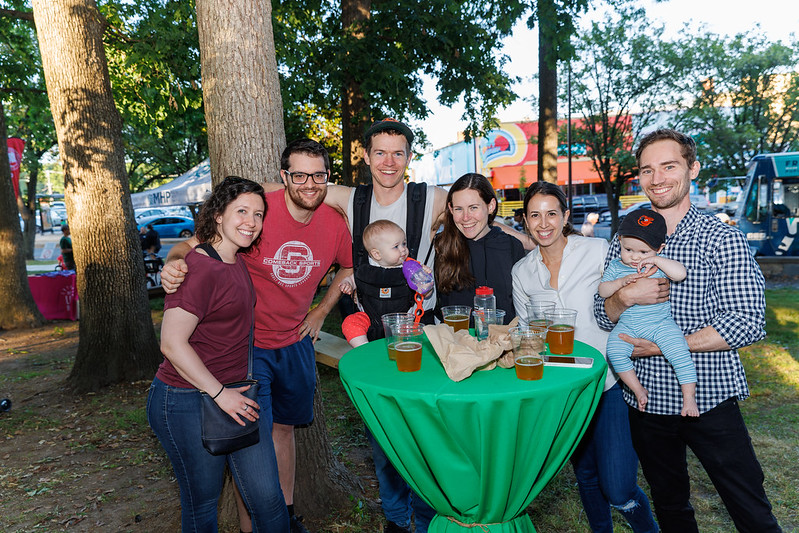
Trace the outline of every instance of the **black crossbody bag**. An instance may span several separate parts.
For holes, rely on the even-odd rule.
[[[201,420],[202,428],[202,442],[205,449],[213,455],[225,455],[255,444],[260,441],[259,424],[259,418],[254,421],[243,419],[245,425],[241,426],[227,413],[221,409],[210,395],[205,392],[201,392],[202,412]],[[258,391],[258,382],[252,378],[253,342],[254,314],[253,310],[248,346],[248,372],[245,380],[224,384],[225,388],[237,389],[250,385],[250,388],[242,393],[246,398],[256,401]],[[221,260],[217,252],[206,242],[197,246],[214,259]]]

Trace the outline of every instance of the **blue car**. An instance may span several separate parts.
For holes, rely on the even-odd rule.
[[[168,237],[173,237],[188,238],[192,236],[195,228],[193,219],[185,217],[165,215],[167,216],[157,216],[145,218],[138,221],[137,227],[140,231],[143,226],[152,224],[154,229],[161,238]]]

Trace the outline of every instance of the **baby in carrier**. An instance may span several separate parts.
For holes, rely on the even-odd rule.
[[[387,220],[378,220],[365,227],[363,234],[363,244],[369,256],[369,265],[373,268],[361,268],[356,270],[356,274],[339,283],[342,293],[353,295],[361,311],[348,316],[342,323],[342,331],[351,346],[356,347],[384,336],[381,318],[385,313],[410,312],[414,306],[414,290],[410,288],[402,272],[403,263],[408,259],[408,250],[405,233],[397,224]],[[420,294],[429,294],[433,287],[433,282],[418,287]],[[432,276],[432,270],[423,264],[422,269]]]

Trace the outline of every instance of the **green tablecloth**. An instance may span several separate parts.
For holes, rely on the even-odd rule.
[[[598,351],[583,343],[575,342],[575,355],[593,357],[592,369],[545,367],[543,380],[525,381],[517,379],[512,368],[478,372],[458,383],[449,380],[429,343],[425,340],[421,370],[413,373],[399,373],[394,362],[388,360],[385,341],[379,340],[352,350],[341,359],[339,366],[340,376],[349,395],[366,424],[400,474],[438,513],[430,525],[430,533],[477,531],[496,533],[535,532],[534,526],[524,511],[552,477],[564,466],[586,428],[602,393],[606,368],[605,360]],[[482,529],[472,529],[482,523]]]

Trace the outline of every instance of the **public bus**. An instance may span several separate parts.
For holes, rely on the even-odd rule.
[[[753,254],[767,256],[799,256],[799,188],[799,152],[783,153],[761,154],[754,157],[750,162],[744,185],[739,198],[739,204],[734,219],[736,224],[746,236]]]

